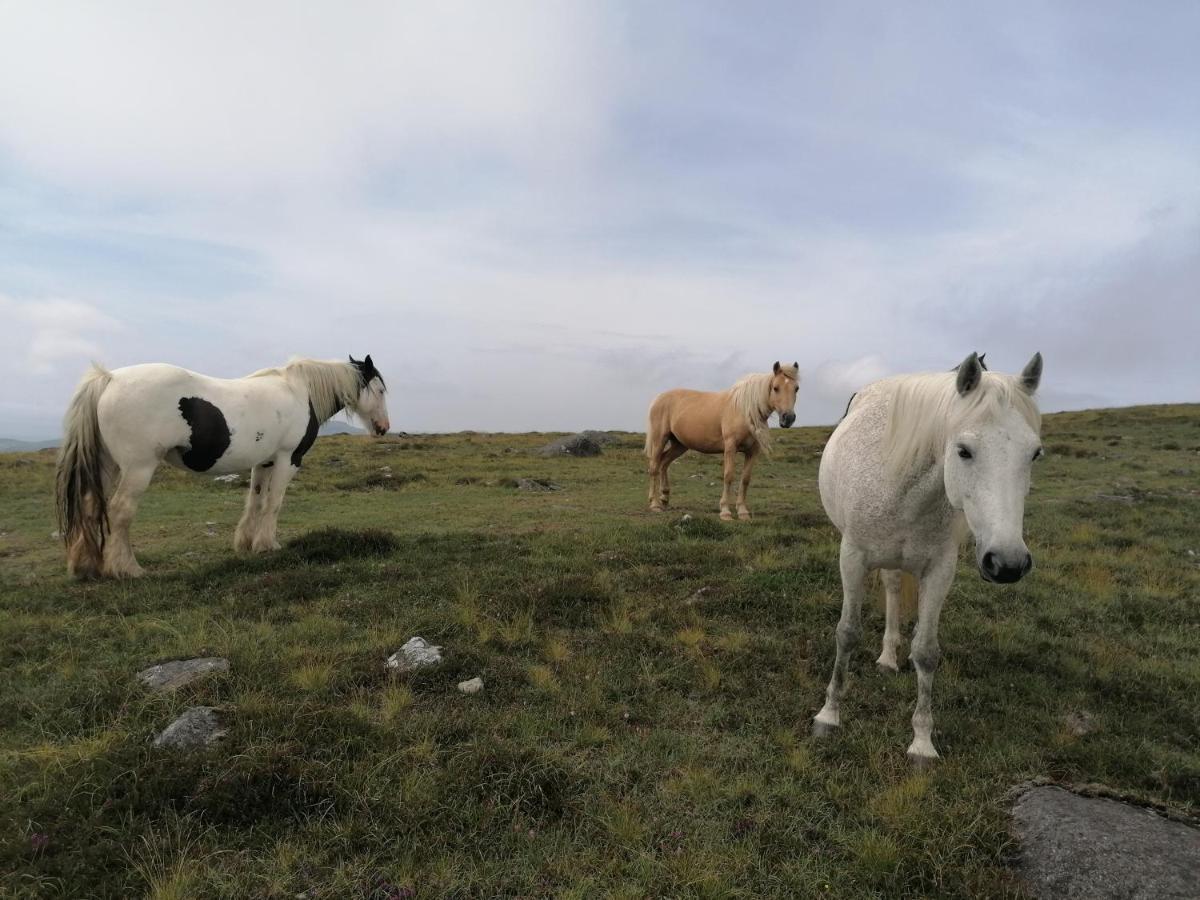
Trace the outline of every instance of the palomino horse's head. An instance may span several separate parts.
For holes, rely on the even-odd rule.
[[[788,428],[794,424],[796,417],[794,409],[798,393],[799,374],[797,361],[790,366],[781,366],[777,360],[774,364],[769,397],[770,411],[777,412],[780,426]]]
[[[386,386],[382,377],[375,367],[369,354],[361,361],[350,358],[350,362],[358,371],[360,378],[360,387],[356,405],[351,411],[358,415],[365,423],[369,423],[376,435],[384,435],[389,431],[390,423],[385,398]]]
[[[978,357],[973,352],[957,369],[956,389],[961,398],[978,402],[979,415],[966,417],[961,427],[950,429],[944,451],[944,476],[946,492],[951,505],[962,510],[976,541],[977,564],[982,577],[992,583],[1011,583],[1019,580],[1033,568],[1033,559],[1023,539],[1024,502],[1030,488],[1031,465],[1042,456],[1041,440],[1034,426],[1039,419],[1032,397],[1040,382],[1043,357],[1036,353],[1019,377],[985,373]],[[996,401],[987,403],[986,391]]]

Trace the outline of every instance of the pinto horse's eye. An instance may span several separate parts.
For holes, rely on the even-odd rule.
[[[957,452],[959,457],[965,460],[969,460],[973,458],[973,453],[966,447],[962,445],[958,445]]]

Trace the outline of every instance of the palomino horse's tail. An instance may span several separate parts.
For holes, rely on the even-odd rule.
[[[100,433],[97,411],[98,401],[111,380],[111,373],[94,363],[77,387],[64,420],[64,441],[58,455],[56,490],[57,515],[60,533],[68,549],[68,569],[73,574],[94,574],[100,568],[108,525],[107,503],[104,491],[104,473],[109,461]]]

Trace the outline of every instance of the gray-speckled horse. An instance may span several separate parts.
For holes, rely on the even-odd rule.
[[[827,735],[840,725],[840,701],[845,689],[847,661],[861,634],[861,608],[870,571],[880,569],[886,594],[886,627],[878,663],[881,670],[896,672],[901,584],[915,578],[918,595],[918,618],[910,656],[917,672],[918,698],[912,721],[914,736],[907,755],[918,764],[938,758],[932,739],[931,690],[940,655],[937,636],[939,616],[955,573],[959,547],[968,531],[974,535],[980,576],[992,583],[1014,583],[1030,571],[1034,562],[1023,540],[1023,516],[1032,463],[1041,456],[1040,415],[1033,397],[1040,381],[1043,359],[1037,353],[1019,376],[987,372],[974,352],[952,372],[890,377],[859,391],[824,449],[819,472],[820,497],[830,518],[842,534],[840,566],[844,597],[837,633],[836,659],[824,705],[814,719],[813,734]]]

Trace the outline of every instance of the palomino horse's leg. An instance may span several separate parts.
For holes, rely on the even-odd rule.
[[[936,760],[939,756],[932,741],[933,721],[931,703],[934,675],[940,660],[940,650],[938,642],[938,627],[941,610],[954,577],[957,558],[957,546],[950,546],[941,558],[934,560],[920,580],[918,602],[918,622],[913,638],[910,655],[917,673],[918,697],[912,720],[914,738],[907,751],[908,758],[915,764],[922,765]]]
[[[651,511],[661,511],[663,506],[660,497],[660,482],[661,462],[664,455],[666,437],[658,432],[657,427],[652,423],[650,432],[647,437],[649,490],[648,495],[649,507]]]
[[[840,725],[840,701],[845,691],[847,666],[851,654],[861,635],[861,608],[865,590],[865,582],[868,571],[864,554],[843,537],[840,553],[840,565],[843,588],[843,609],[837,628],[837,647],[834,668],[827,690],[825,704],[813,720],[813,736],[825,736]]]
[[[754,442],[745,453],[745,458],[737,501],[737,510],[739,519],[750,519],[751,515],[746,503],[748,488],[754,463],[758,455],[758,445]]]
[[[663,508],[669,507],[670,487],[668,468],[674,461],[687,452],[687,448],[680,443],[676,439],[672,438],[661,455],[659,465],[659,476],[658,496]]]
[[[250,548],[255,553],[268,551],[281,548],[276,538],[278,515],[289,483],[299,468],[291,465],[287,456],[276,457],[274,466],[270,468],[269,485],[264,490],[266,497],[265,506]]]
[[[727,521],[732,520],[733,516],[730,507],[730,501],[731,487],[736,474],[736,455],[738,451],[736,443],[726,440],[723,452],[723,488],[720,500],[720,518]]]
[[[115,490],[108,499],[109,533],[104,547],[102,574],[110,577],[121,578],[141,576],[144,571],[135,558],[130,541],[130,526],[135,516],[140,498],[148,487],[158,463],[156,459],[152,462],[122,466]]]
[[[244,511],[235,531],[234,542],[234,549],[240,551],[251,551],[255,535],[262,519],[269,495],[269,491],[272,468],[259,465],[252,469],[250,484],[248,489]]]
[[[886,570],[881,570],[881,577],[885,590],[885,613],[886,621],[881,653],[877,660],[877,666],[882,671],[894,674],[898,673],[897,651],[901,642],[900,621],[900,602],[903,574],[900,570]]]

